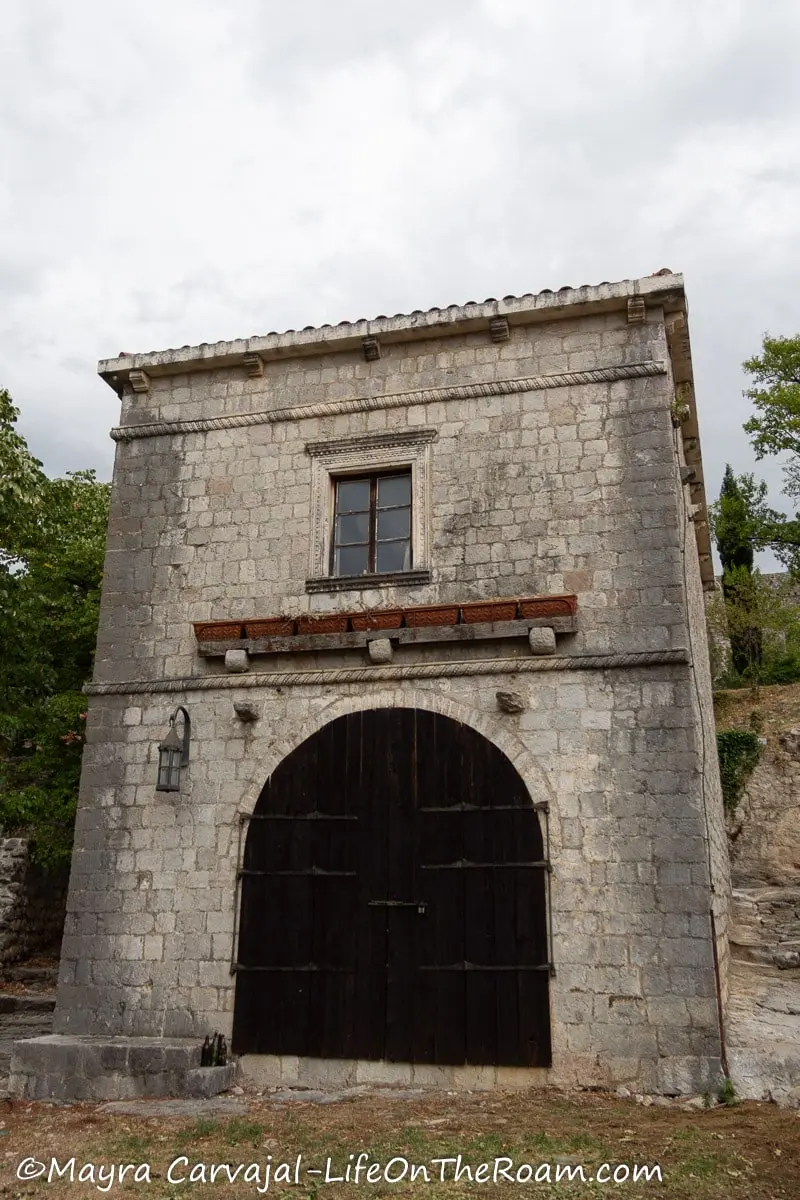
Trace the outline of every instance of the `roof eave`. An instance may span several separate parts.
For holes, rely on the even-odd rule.
[[[361,348],[364,337],[378,338],[386,344],[458,335],[486,327],[494,317],[505,316],[512,327],[561,318],[623,309],[631,297],[640,296],[669,312],[686,310],[682,275],[672,274],[584,287],[488,301],[360,321],[214,343],[129,355],[99,361],[98,374],[119,394],[131,371],[145,371],[150,378],[242,365],[246,355],[257,354],[264,361],[343,352]]]

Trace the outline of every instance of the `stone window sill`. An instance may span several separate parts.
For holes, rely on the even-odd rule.
[[[408,586],[419,586],[431,583],[433,573],[429,570],[414,570],[401,572],[332,577],[312,578],[306,580],[305,588],[307,593],[331,593],[355,590],[367,590]]]

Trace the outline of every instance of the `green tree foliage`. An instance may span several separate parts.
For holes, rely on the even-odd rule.
[[[755,386],[744,392],[753,402],[758,414],[750,419],[743,428],[751,437],[757,458],[789,451],[795,460],[790,466],[792,486],[791,494],[797,495],[800,490],[800,336],[772,338],[765,333],[762,344],[762,354],[743,362],[743,369],[753,377]]]
[[[3,648],[0,658],[0,826],[7,831],[25,832],[33,836],[35,857],[46,866],[68,862],[84,739],[85,699],[80,690],[90,675],[96,636],[108,513],[109,485],[97,481],[93,471],[72,472],[62,479],[49,479],[15,428],[18,414],[7,392],[0,390],[0,644]]]
[[[781,585],[761,575],[757,569],[749,572],[742,566],[727,573],[727,588],[724,595],[713,598],[706,607],[712,646],[719,646],[726,639],[739,648],[740,656],[735,659],[732,652],[729,669],[716,679],[716,686],[725,688],[794,682],[800,680],[800,609],[797,602],[797,582],[788,576]],[[757,630],[758,638],[753,637],[752,630]]]
[[[743,362],[743,370],[752,377],[754,386],[744,392],[754,403],[756,414],[745,423],[744,429],[750,435],[757,459],[788,452],[789,458],[784,464],[784,492],[796,501],[800,496],[800,336],[774,338],[765,333],[762,343],[762,354]],[[781,562],[796,574],[800,574],[800,518],[783,515],[763,506],[756,538],[756,549],[771,548]]]
[[[724,573],[740,567],[752,572],[754,561],[753,536],[753,524],[747,497],[728,463],[726,467],[719,499],[714,510],[714,534]]]
[[[741,485],[727,464],[719,499],[712,509],[712,526],[723,570],[722,587],[729,616],[728,629],[734,670],[740,675],[748,668],[761,663],[762,637],[753,602],[757,598],[750,583],[754,564],[754,541],[757,519],[752,511],[755,487],[752,477]],[[763,501],[763,494],[758,492],[759,498]]]

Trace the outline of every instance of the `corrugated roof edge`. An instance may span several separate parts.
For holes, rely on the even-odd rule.
[[[685,309],[683,276],[666,271],[638,279],[562,288],[557,291],[545,289],[537,293],[456,305],[355,321],[256,336],[244,339],[133,354],[121,352],[117,357],[98,362],[98,372],[116,391],[131,370],[143,370],[154,376],[194,370],[207,370],[240,362],[245,354],[258,354],[265,358],[282,358],[348,350],[368,336],[378,337],[388,342],[410,340],[426,336],[455,334],[499,315],[505,315],[511,324],[531,323],[568,308],[600,307],[608,309],[620,307],[630,298],[639,295],[660,301],[672,309]]]

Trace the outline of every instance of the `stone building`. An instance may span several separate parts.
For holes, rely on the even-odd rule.
[[[682,276],[663,271],[651,277],[105,360],[98,370],[121,399],[103,598],[53,1038],[16,1047],[14,1086],[25,1095],[121,1095],[200,1085],[191,1073],[205,1035],[223,1031],[246,1074],[265,1083],[408,1082],[463,1087],[554,1082],[677,1093],[714,1086],[725,1069],[721,1024],[726,1002],[728,867],[713,729],[702,589],[713,585]]]

